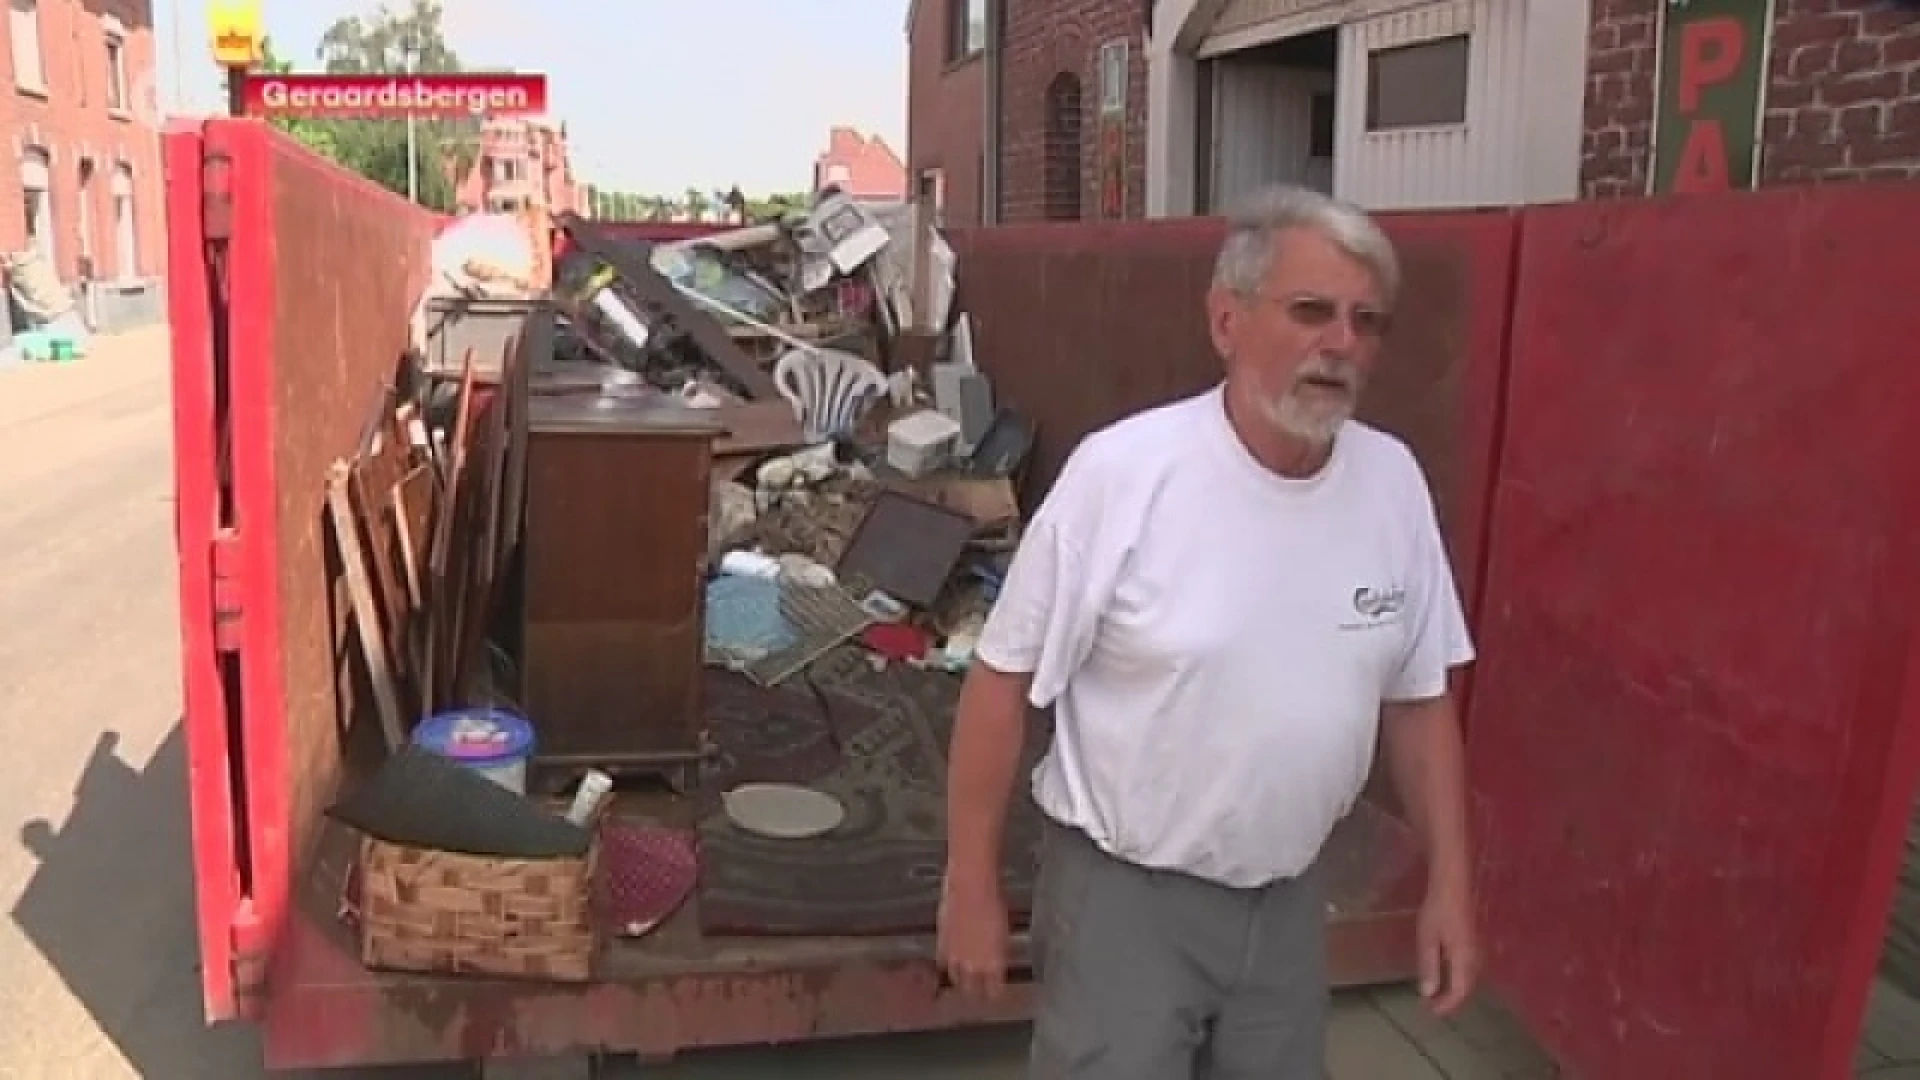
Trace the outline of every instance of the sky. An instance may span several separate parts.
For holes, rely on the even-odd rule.
[[[576,174],[597,187],[673,196],[691,186],[709,190],[737,185],[751,196],[809,188],[812,164],[836,123],[879,135],[904,156],[906,96],[905,0],[444,0],[447,43],[467,66],[546,73],[551,115],[567,122]],[[153,0],[161,100],[170,112],[205,113],[223,108],[220,76],[207,50],[207,0]],[[337,18],[379,10],[373,0],[262,0],[263,19],[277,54],[301,67],[311,64],[320,34]]]

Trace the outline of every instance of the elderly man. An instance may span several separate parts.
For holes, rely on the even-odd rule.
[[[1457,1009],[1478,977],[1461,742],[1448,674],[1474,657],[1428,487],[1404,444],[1351,418],[1391,319],[1399,272],[1392,244],[1362,211],[1305,189],[1264,191],[1231,220],[1207,300],[1208,328],[1227,375],[1215,390],[1125,419],[1086,438],[1070,458],[1018,551],[962,692],[950,764],[949,849],[938,950],[957,986],[990,997],[1004,986],[1009,931],[997,867],[1028,702],[1056,709],[1055,741],[1031,781],[1047,818],[1033,926],[1039,987],[1031,1075],[1037,1080],[1321,1080],[1328,995],[1324,937],[1326,898],[1318,857],[1333,827],[1359,797],[1382,734],[1391,771],[1430,857],[1430,881],[1418,925],[1420,990],[1441,1015]]]

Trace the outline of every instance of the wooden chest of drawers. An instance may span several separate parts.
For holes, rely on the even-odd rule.
[[[685,410],[666,410],[625,399],[571,396],[533,398],[530,408],[525,535],[522,689],[525,709],[538,730],[538,764],[617,771],[675,771],[700,756],[704,580],[712,450],[718,427]]]

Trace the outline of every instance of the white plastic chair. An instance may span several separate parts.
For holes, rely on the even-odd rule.
[[[887,377],[873,364],[855,353],[831,349],[793,349],[783,354],[775,364],[773,382],[794,409],[805,439],[812,444],[849,434],[871,406],[888,393]]]

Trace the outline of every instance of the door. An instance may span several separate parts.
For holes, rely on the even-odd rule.
[[[94,207],[95,189],[93,184],[95,169],[92,159],[83,159],[79,165],[78,192],[76,207],[79,249],[79,271],[77,276],[84,280],[97,278],[98,270],[95,263],[94,225]]]
[[[130,282],[139,278],[138,234],[135,201],[135,185],[131,166],[124,162],[116,167],[111,184],[112,209],[116,251],[116,276],[119,281]]]
[[[205,1013],[209,1023],[247,1014],[251,1005],[237,976],[236,935],[243,922],[249,888],[246,848],[245,781],[240,769],[239,609],[233,575],[235,525],[228,482],[225,386],[228,361],[223,297],[208,285],[208,270],[220,263],[224,241],[219,199],[207,204],[209,191],[219,195],[224,171],[208,169],[200,130],[169,132],[163,139],[170,221],[167,246],[174,415],[174,442],[181,646],[197,922]]]
[[[29,246],[46,260],[50,267],[57,267],[53,217],[50,155],[42,148],[30,147],[25,150],[21,162],[21,181],[26,234]]]
[[[1888,185],[1645,201],[1589,202],[1530,210],[1524,218],[1476,678],[1467,729],[1488,952],[1495,987],[1572,1076],[1642,1080],[1839,1080],[1848,1076],[1879,954],[1920,763],[1920,556],[1911,538],[1920,530],[1920,429],[1910,416],[1920,385],[1910,343],[1920,336],[1920,308],[1889,282],[1920,278],[1920,247],[1885,242],[1920,217],[1920,189]],[[1819,317],[1804,305],[1818,288]]]
[[[1253,191],[1277,183],[1301,185],[1328,192],[1331,179],[1331,148],[1318,145],[1316,119],[1331,116],[1334,73],[1303,69],[1244,54],[1229,53],[1214,60],[1212,194],[1216,206],[1234,206]]]

